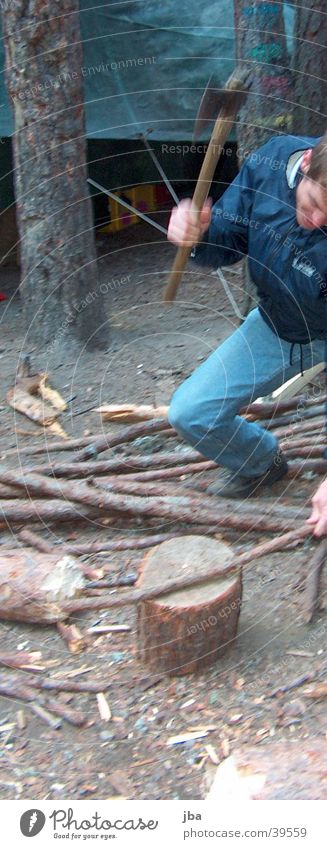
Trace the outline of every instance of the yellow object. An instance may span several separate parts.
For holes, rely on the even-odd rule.
[[[115,193],[133,206],[146,214],[156,209],[156,186],[148,183],[127,188],[126,190]],[[110,223],[101,228],[101,232],[115,232],[137,223],[142,220],[135,215],[116,201],[108,197],[108,204],[110,216]]]

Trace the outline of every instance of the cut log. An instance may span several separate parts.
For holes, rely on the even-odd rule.
[[[33,552],[29,549],[18,549],[4,552],[0,551],[0,618],[6,620],[35,623],[44,625],[66,619],[67,615],[62,609],[62,605],[73,601],[81,592],[86,585],[77,560],[70,556],[66,556]]]
[[[199,586],[182,590],[144,601],[138,605],[137,621],[138,649],[140,660],[157,672],[163,672],[173,675],[182,675],[200,670],[215,663],[235,639],[241,604],[242,589],[241,568],[232,575],[223,576],[224,568],[234,559],[231,548],[214,540],[196,536],[174,538],[151,550],[144,559],[138,586],[145,590],[173,577],[191,577],[196,574],[205,574],[215,565],[218,569],[221,562],[221,577],[203,583]]]

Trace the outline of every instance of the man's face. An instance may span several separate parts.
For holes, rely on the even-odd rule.
[[[296,216],[298,224],[303,228],[311,230],[327,226],[327,190],[317,183],[306,177],[305,175],[310,163],[312,150],[305,152],[301,168],[304,173],[304,175],[296,190]]]

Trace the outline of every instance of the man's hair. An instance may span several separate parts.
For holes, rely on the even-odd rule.
[[[307,172],[306,177],[320,184],[323,188],[327,189],[327,130],[324,135],[316,146],[312,150],[312,155],[310,164]]]

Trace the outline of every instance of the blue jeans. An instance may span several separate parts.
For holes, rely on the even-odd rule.
[[[278,447],[275,436],[255,423],[251,423],[238,415],[240,408],[265,395],[270,393],[301,370],[301,346],[296,344],[291,355],[291,344],[275,335],[265,322],[256,307],[248,316],[245,321],[174,393],[168,415],[170,423],[179,434],[205,457],[211,459],[233,471],[249,478],[263,474],[274,460]],[[302,358],[303,370],[325,361],[325,341],[315,340],[302,346]]]

